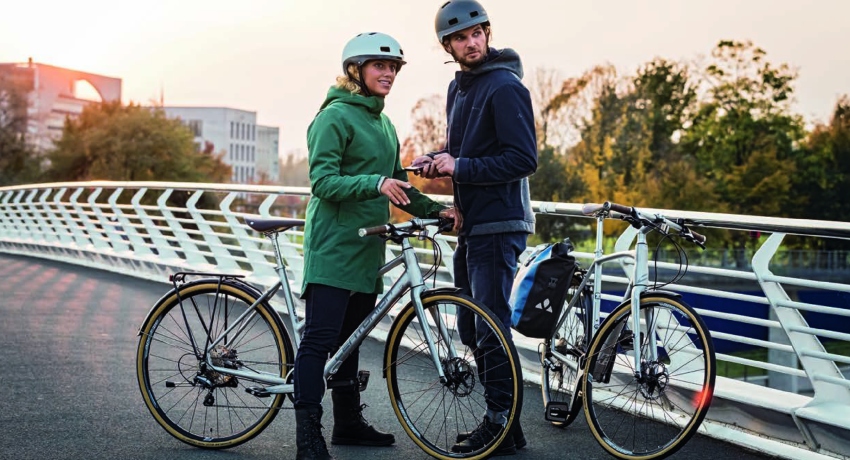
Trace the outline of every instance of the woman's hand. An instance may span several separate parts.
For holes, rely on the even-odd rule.
[[[409,205],[411,203],[404,190],[411,187],[409,183],[395,179],[389,178],[385,178],[380,188],[380,193],[388,197],[393,204],[397,206]]]

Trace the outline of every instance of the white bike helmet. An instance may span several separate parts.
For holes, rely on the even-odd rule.
[[[342,66],[343,70],[347,75],[347,69],[349,64],[353,64],[357,65],[358,69],[366,62],[370,60],[380,59],[397,61],[399,64],[399,71],[405,63],[403,51],[397,41],[389,35],[377,32],[368,32],[359,34],[353,38],[345,45],[342,55]]]
[[[443,43],[448,36],[455,32],[480,24],[485,25],[489,24],[489,18],[487,12],[480,3],[474,0],[450,0],[443,4],[437,14],[435,20],[435,29],[439,42]]]

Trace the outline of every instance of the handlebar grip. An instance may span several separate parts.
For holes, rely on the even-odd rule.
[[[612,211],[627,215],[630,214],[632,209],[630,207],[614,203],[610,203],[610,208]]]
[[[590,216],[590,215],[594,215],[599,212],[606,209],[626,215],[631,214],[631,208],[626,206],[610,202],[607,202],[603,204],[587,203],[582,206],[582,214]]]
[[[388,233],[390,230],[390,225],[381,225],[373,227],[365,228],[360,228],[358,231],[358,236],[363,237],[372,235],[376,235]]]
[[[696,242],[701,245],[705,245],[704,244],[706,240],[706,236],[689,229],[690,233],[692,234],[695,241]]]

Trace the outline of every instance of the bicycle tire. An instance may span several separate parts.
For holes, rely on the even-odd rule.
[[[587,347],[587,315],[590,299],[587,292],[571,292],[565,302],[564,322],[553,332],[553,336],[544,341],[539,351],[541,367],[541,387],[544,410],[550,410],[550,403],[564,404],[568,406],[565,414],[558,411],[558,416],[564,416],[564,421],[549,421],[554,426],[565,428],[573,422],[581,411],[582,403],[580,374]],[[574,295],[582,296],[572,308],[568,306]],[[557,354],[551,352],[553,342]]]
[[[642,357],[649,357],[650,336],[645,331],[648,323],[654,323],[657,333],[651,338],[659,357],[652,361],[642,360],[642,383],[634,376],[634,358],[627,353],[633,349],[636,336],[632,334],[631,301],[622,303],[605,319],[591,343],[583,381],[584,409],[591,433],[607,452],[618,458],[644,460],[665,458],[682,448],[698,430],[710,406],[716,377],[715,352],[709,331],[697,313],[677,296],[659,293],[647,293],[640,301],[642,323],[639,339]]]
[[[389,330],[385,351],[384,365],[391,404],[404,430],[413,441],[429,455],[442,459],[458,458],[481,459],[493,454],[519,418],[522,406],[522,375],[518,354],[504,326],[488,309],[468,297],[453,293],[427,293],[422,299],[430,330],[434,333],[439,358],[447,379],[445,384],[438,379],[413,303],[406,305],[400,312]],[[490,341],[486,351],[479,351],[478,359],[494,359],[505,364],[491,367],[490,373],[500,373],[499,379],[492,379],[491,394],[501,394],[505,400],[499,408],[507,411],[507,422],[504,429],[490,442],[474,452],[460,453],[452,451],[452,445],[457,441],[456,434],[469,432],[479,424],[487,406],[483,381],[495,376],[479,374],[474,351],[462,343],[457,312],[465,311],[464,318],[474,318],[479,339]],[[437,335],[433,314],[438,314],[446,326],[446,335]],[[456,359],[448,356],[448,340],[454,345],[458,353]]]
[[[260,397],[247,393],[245,388],[261,385],[247,379],[207,370],[199,358],[206,346],[261,295],[252,287],[236,280],[200,279],[171,290],[155,304],[139,331],[140,337],[137,352],[137,379],[146,406],[160,426],[177,439],[193,446],[210,449],[220,449],[234,447],[255,437],[275,418],[286,398],[282,393]],[[256,315],[246,323],[245,330],[216,347],[217,356],[211,358],[220,366],[264,372],[279,377],[284,377],[294,358],[291,342],[278,314],[266,301],[256,307]]]

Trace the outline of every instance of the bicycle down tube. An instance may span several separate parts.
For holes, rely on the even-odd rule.
[[[424,287],[421,271],[412,246],[407,240],[402,240],[402,254],[390,261],[380,269],[380,274],[385,273],[402,264],[405,268],[405,275],[396,280],[374,309],[328,361],[325,367],[324,375],[326,379],[335,373],[350,354],[373,330],[392,307],[404,294],[406,290],[410,289],[417,316],[421,321],[422,330],[441,382],[446,380],[439,358],[433,333],[427,326],[425,319],[425,313],[421,298]],[[256,374],[251,372],[220,368],[213,365],[208,357],[208,364],[213,370],[247,378],[257,379],[275,385],[265,388],[270,393],[293,393],[294,385],[281,378]],[[272,287],[273,291],[279,289],[279,285],[285,286],[284,295],[291,296],[286,280],[286,274],[279,260],[278,273],[282,280]],[[438,314],[432,314],[438,330],[444,337],[449,333]],[[288,300],[287,308],[293,327],[298,327],[295,314],[294,303]],[[210,348],[214,348],[236,325],[242,321],[252,308],[240,317]],[[453,357],[457,356],[457,352],[449,341],[449,354]],[[260,303],[261,299],[270,297],[268,290],[252,307]],[[299,337],[297,331],[294,336]]]

